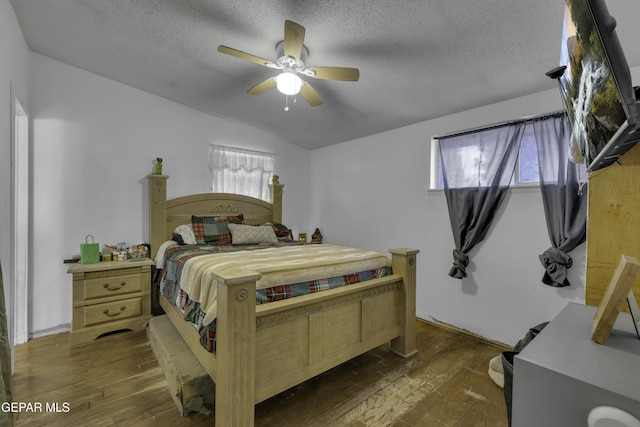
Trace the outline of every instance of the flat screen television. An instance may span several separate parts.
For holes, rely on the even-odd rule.
[[[552,76],[558,80],[566,110],[572,124],[573,134],[570,150],[572,160],[585,163],[588,171],[594,171],[611,165],[640,139],[640,105],[636,97],[636,89],[632,85],[629,67],[615,30],[616,21],[609,13],[604,0],[565,0],[566,4],[562,40],[559,70],[565,69],[563,73]]]

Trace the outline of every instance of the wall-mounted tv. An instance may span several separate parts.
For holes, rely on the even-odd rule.
[[[572,161],[585,163],[588,171],[594,171],[611,165],[640,139],[640,108],[631,79],[630,70],[615,30],[616,21],[609,13],[604,0],[565,0],[566,5],[560,59],[560,65],[566,68],[560,76],[552,76],[558,79],[565,106],[572,123],[573,135],[570,150]]]

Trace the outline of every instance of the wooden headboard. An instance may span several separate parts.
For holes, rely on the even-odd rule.
[[[271,221],[282,222],[282,189],[284,185],[280,184],[277,175],[273,176],[272,190],[273,196],[273,204],[269,203],[262,200],[242,195],[222,193],[204,193],[185,196],[167,200],[166,195],[166,186],[169,176],[148,174],[149,186],[149,236],[151,249],[150,257],[154,258],[159,246],[164,242],[171,239],[173,231],[176,227],[182,224],[191,224],[191,216],[222,216],[243,214],[247,224],[260,224]]]

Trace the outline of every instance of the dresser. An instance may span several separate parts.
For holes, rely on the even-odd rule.
[[[72,275],[73,297],[72,311],[73,309],[70,337],[72,345],[91,341],[103,334],[119,330],[129,329],[134,330],[144,328],[151,315],[151,270],[154,263],[151,259],[146,258],[141,260],[110,261],[93,264],[72,264],[67,271]]]

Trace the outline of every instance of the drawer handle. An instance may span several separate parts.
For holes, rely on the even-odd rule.
[[[103,288],[113,292],[113,291],[117,291],[119,290],[126,285],[126,281],[122,281],[119,286],[120,287],[115,288],[111,288],[109,285],[109,283],[105,283],[103,284]]]
[[[105,309],[102,313],[110,317],[113,317],[121,314],[126,308],[125,306],[121,306],[120,309],[120,311],[116,312],[110,313],[108,309]]]

